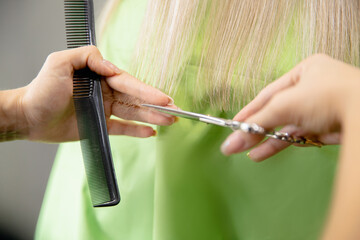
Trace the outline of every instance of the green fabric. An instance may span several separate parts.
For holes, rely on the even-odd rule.
[[[301,148],[291,147],[263,163],[254,163],[243,154],[227,157],[223,156],[219,149],[222,142],[232,130],[182,119],[172,126],[158,128],[159,132],[157,137],[146,139],[139,139],[123,136],[110,137],[114,162],[122,200],[118,206],[105,208],[92,208],[86,183],[79,142],[62,144],[57,155],[49,181],[35,236],[36,239],[88,239],[165,240],[203,239],[292,240],[316,239],[321,229],[327,209],[338,152],[338,147],[310,148]],[[146,6],[146,0],[124,0],[111,21],[100,46],[105,57],[124,69],[128,69]],[[193,110],[190,91],[184,88],[174,97],[177,105],[187,110]],[[210,109],[205,104],[198,111],[224,117],[231,118],[236,112],[218,112]],[[184,78],[188,81],[192,81],[197,70],[196,66],[187,66]]]

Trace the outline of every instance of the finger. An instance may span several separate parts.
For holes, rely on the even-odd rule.
[[[119,69],[114,65],[108,61],[103,59],[103,58],[99,50],[94,46],[88,46],[84,47],[78,48],[73,51],[69,53],[69,58],[75,70],[82,69],[88,66],[90,69],[100,75],[105,76],[112,76],[115,74],[120,74],[121,70]]]
[[[251,150],[248,154],[248,157],[253,160],[253,161],[258,162],[262,161],[276,154],[291,145],[292,144],[284,141],[283,141],[270,138],[265,141]],[[281,129],[280,132],[285,132],[291,135],[293,135],[299,132],[299,130],[296,126],[290,125]]]
[[[302,63],[301,63],[284,75],[277,80],[270,84],[266,87],[246,106],[234,117],[234,120],[239,121],[243,121],[252,115],[257,112],[277,93],[295,85],[296,85],[300,78],[302,67]]]
[[[263,138],[263,136],[259,135],[251,134],[240,131],[236,131],[230,135],[224,142],[221,147],[221,150],[223,154],[229,156],[229,155],[242,152],[254,146],[260,142]]]
[[[164,106],[173,104],[173,99],[168,96],[164,93],[159,90],[144,83],[124,71],[120,74],[112,77],[108,77],[106,80],[109,86],[113,89],[120,93],[124,93],[131,96],[139,99],[144,102],[156,105]]]
[[[154,136],[156,135],[156,132],[152,127],[138,124],[128,121],[123,121],[114,119],[110,119],[107,123],[108,131],[110,135],[124,135],[136,137],[143,138]]]
[[[320,141],[325,144],[328,145],[337,145],[341,143],[341,134],[339,133],[328,133],[330,134],[326,134],[319,136],[319,141]]]
[[[123,119],[129,120],[138,121],[149,123],[163,126],[166,125],[172,125],[175,121],[175,117],[158,111],[154,111],[151,109],[141,106],[140,100],[126,94],[116,94],[114,99],[111,101],[113,102],[111,110],[111,114]]]
[[[289,89],[277,94],[275,97],[258,112],[246,119],[246,122],[255,123],[262,127],[266,129],[273,129],[279,126],[286,125],[289,123],[297,124],[292,122],[292,119],[297,119],[292,112],[294,104],[293,103],[293,90]],[[230,135],[224,143],[221,148],[222,152],[226,155],[237,153],[244,151],[254,146],[259,143],[262,138],[257,135],[237,131]]]
[[[168,126],[172,124],[176,121],[176,117],[158,112],[152,111],[151,109],[147,109],[143,107],[133,106],[129,105],[125,105],[117,104],[119,105],[113,107],[113,109],[112,114],[120,118],[128,120],[137,121],[153,124],[161,126]]]
[[[279,93],[272,98],[263,108],[253,115],[246,119],[246,122],[255,123],[267,130],[271,130],[277,127],[281,126],[292,125],[298,126],[302,119],[298,116],[301,112],[300,107],[298,103],[298,99],[293,97],[299,95],[296,89],[288,89]],[[297,106],[296,110],[293,106]]]
[[[269,158],[274,155],[283,150],[291,145],[290,143],[274,139],[268,139],[262,143],[258,146],[253,149],[248,153],[248,157],[252,160],[256,162],[260,162]]]
[[[61,65],[61,67],[68,66],[68,72],[71,73],[75,70],[84,69],[82,68],[88,67],[94,72],[100,75],[105,76],[112,76],[116,74],[120,74],[122,71],[108,61],[104,60],[99,50],[94,46],[87,46],[83,47],[57,52],[50,54],[46,62],[50,62],[54,64]]]

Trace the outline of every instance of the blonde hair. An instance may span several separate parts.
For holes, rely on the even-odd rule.
[[[96,20],[96,36],[101,42],[103,34],[106,30],[107,23],[108,23],[110,19],[112,14],[114,13],[118,6],[121,2],[121,0],[107,0],[107,1],[100,13],[99,17]]]
[[[197,66],[196,81],[193,86],[195,98],[201,101],[209,101],[212,105],[227,111],[233,106],[242,105],[255,96],[264,86],[284,72],[286,67],[293,66],[303,59],[315,53],[325,53],[340,60],[359,66],[360,42],[360,14],[359,1],[352,0],[335,0],[331,1],[321,0],[266,0],[262,1],[246,0],[149,0],[146,14],[144,19],[141,33],[139,37],[131,73],[148,83],[163,90],[169,94],[174,94],[181,84],[188,84],[183,76],[186,68],[190,66]]]

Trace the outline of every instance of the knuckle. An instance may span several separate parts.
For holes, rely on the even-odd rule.
[[[270,88],[272,84],[271,82],[267,87],[263,88],[258,94],[257,96],[261,96],[266,95],[269,90],[268,91],[269,86]]]
[[[57,61],[61,59],[61,53],[59,52],[54,52],[50,54],[47,56],[46,62],[50,62],[51,63]]]

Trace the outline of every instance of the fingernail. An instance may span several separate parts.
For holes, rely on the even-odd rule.
[[[152,134],[153,137],[157,136],[157,131],[155,130],[153,130],[153,136]]]
[[[169,100],[169,101],[167,105],[169,106],[174,105],[174,101],[173,98],[172,98],[168,96]]]
[[[113,64],[107,60],[103,59],[103,63],[109,68],[115,72],[116,74],[120,74],[122,71],[117,67]]]
[[[179,121],[179,117],[175,117],[174,122],[175,123]]]
[[[225,155],[229,155],[227,153],[227,149],[230,144],[230,142],[231,141],[227,140],[221,145],[221,152]]]
[[[244,141],[239,132],[234,132],[234,133],[230,135],[221,147],[221,150],[223,154],[228,156],[229,155],[240,152],[243,148],[244,144]]]
[[[255,162],[257,162],[261,161],[261,157],[260,159],[259,157],[256,151],[257,151],[257,149],[253,149],[253,150],[248,152],[247,155],[248,158]]]

